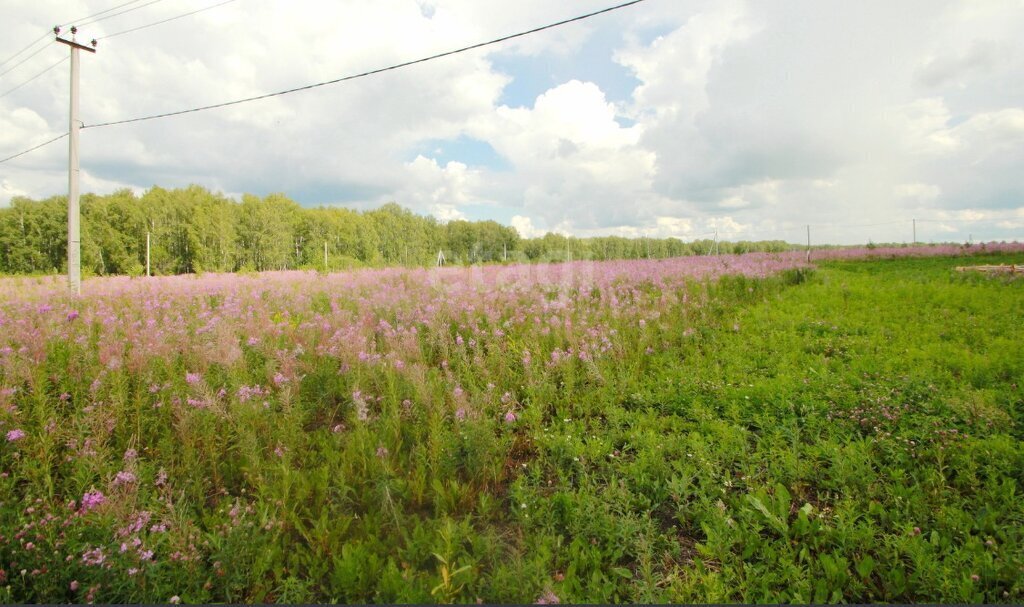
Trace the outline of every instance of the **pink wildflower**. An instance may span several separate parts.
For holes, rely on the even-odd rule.
[[[135,474],[130,471],[119,471],[115,476],[113,482],[113,486],[129,485],[135,483],[137,479]]]
[[[187,384],[194,385],[198,383],[201,379],[201,375],[198,373],[186,372],[185,379]]]
[[[25,437],[26,435],[24,431],[16,428],[7,432],[6,436],[7,442],[14,442],[19,440]]]
[[[103,563],[106,557],[101,548],[97,548],[85,551],[82,555],[81,559],[84,564],[89,565],[99,565]]]
[[[518,418],[514,411],[509,410],[504,417],[504,421],[507,423],[514,423]]]
[[[84,493],[82,500],[82,511],[85,512],[93,509],[103,504],[106,500],[106,499],[103,493],[98,491],[92,491]]]

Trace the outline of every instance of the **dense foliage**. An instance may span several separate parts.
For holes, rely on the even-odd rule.
[[[421,266],[434,265],[441,250],[449,263],[460,264],[499,261],[544,261],[661,258],[708,252],[713,244],[707,240],[685,243],[677,239],[631,239],[619,237],[575,238],[552,233],[536,239],[524,239],[512,228],[490,221],[452,221],[442,225],[432,217],[418,216],[392,202],[372,211],[360,212],[341,207],[304,208],[279,193],[262,198],[245,194],[239,203],[194,185],[185,189],[167,190],[155,186],[139,198],[127,189],[107,196],[87,195],[82,197],[82,264],[86,275],[143,274],[145,270],[146,235],[150,233],[151,273],[162,275],[214,271],[310,269],[337,270],[360,266],[406,265]],[[9,207],[0,209],[0,274],[63,273],[66,267],[66,197],[57,196],[40,201],[15,196]],[[719,243],[719,252],[782,251],[790,248],[784,242]]]
[[[317,273],[311,272],[89,279],[80,298],[67,295],[59,277],[0,280],[0,602],[533,602],[1021,602],[1024,598],[1024,395],[1024,281],[955,273],[963,259],[927,256],[951,249],[844,251],[875,259],[806,266],[799,254],[726,256],[644,261]],[[1021,245],[990,246],[978,262],[1024,261]]]

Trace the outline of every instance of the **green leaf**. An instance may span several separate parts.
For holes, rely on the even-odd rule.
[[[628,568],[616,567],[612,568],[612,572],[619,576],[630,580],[633,576],[632,572]]]
[[[865,555],[857,565],[857,571],[861,578],[868,578],[874,569],[875,563],[873,559],[870,555]]]
[[[770,511],[758,497],[748,494],[746,497],[747,501],[759,512],[764,516],[773,527],[781,533],[785,533],[787,529],[787,524]]]

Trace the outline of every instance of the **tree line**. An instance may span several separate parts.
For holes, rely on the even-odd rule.
[[[245,194],[239,202],[196,185],[180,189],[152,188],[139,197],[127,188],[105,196],[86,194],[81,197],[82,270],[86,275],[145,274],[147,233],[149,237],[151,273],[162,274],[306,269],[331,270],[365,266],[406,265],[434,265],[441,250],[448,265],[512,261],[563,261],[569,259],[640,259],[705,254],[715,247],[710,239],[687,242],[674,238],[572,237],[551,233],[539,238],[522,238],[515,229],[492,221],[453,221],[442,223],[430,216],[420,216],[392,202],[374,210],[358,211],[342,207],[305,208],[280,193],[261,197]],[[66,272],[67,197],[56,196],[42,200],[15,196],[8,207],[0,209],[0,272],[15,274]],[[718,243],[717,250],[722,253],[790,250],[790,244],[780,241]]]

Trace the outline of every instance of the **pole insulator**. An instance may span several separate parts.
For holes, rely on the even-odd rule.
[[[71,30],[72,35],[78,34],[77,33],[77,28],[76,26],[72,26],[70,32]]]
[[[61,29],[59,25],[53,27],[53,31],[55,35],[59,35]]]

